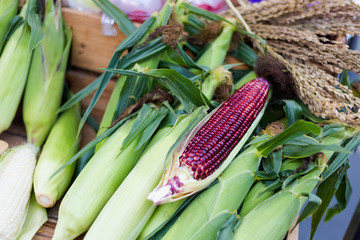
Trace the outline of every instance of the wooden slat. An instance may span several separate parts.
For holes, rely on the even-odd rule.
[[[68,83],[69,83],[71,91],[75,92],[79,91],[85,87],[97,78],[99,74],[94,73],[77,69],[72,69],[67,72],[66,77]],[[91,116],[94,117],[97,122],[100,123],[105,110],[111,95],[113,89],[115,85],[115,80],[111,80],[106,87],[104,92],[92,111]],[[90,103],[94,93],[84,99],[82,102],[83,109],[86,109]]]
[[[63,8],[63,16],[66,22],[73,30],[73,36],[71,60],[71,65],[84,69],[92,71],[99,71],[95,69],[107,67],[110,60],[118,44],[126,38],[126,35],[119,31],[116,25],[117,35],[114,37],[104,36],[101,31],[101,15],[98,15],[81,12],[70,8]]]

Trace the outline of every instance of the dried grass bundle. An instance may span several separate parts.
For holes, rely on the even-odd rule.
[[[295,83],[296,92],[299,97],[309,108],[312,113],[320,117],[337,121],[341,121],[350,125],[360,125],[360,99],[354,96],[352,91],[348,87],[341,85],[335,76],[344,69],[348,69],[353,72],[360,73],[360,53],[349,49],[345,44],[324,38],[328,35],[351,34],[360,33],[360,14],[350,0],[324,0],[320,1],[308,0],[268,0],[257,4],[241,6],[236,9],[243,17],[253,33],[266,40],[268,45],[268,53],[280,60],[290,71]],[[234,12],[228,11],[223,16],[235,16]]]

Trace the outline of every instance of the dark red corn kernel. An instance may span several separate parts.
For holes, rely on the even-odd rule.
[[[216,171],[216,170],[225,160],[244,135],[264,106],[268,95],[269,84],[266,80],[259,78],[247,83],[225,102],[211,117],[189,142],[179,159],[181,165],[187,166],[193,173],[193,177],[198,180],[204,179]],[[192,162],[197,160],[196,164]]]

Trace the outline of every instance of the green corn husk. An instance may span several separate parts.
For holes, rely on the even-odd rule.
[[[275,191],[273,190],[267,190],[268,185],[267,187],[262,181],[258,182],[253,186],[244,200],[243,204],[240,209],[239,216],[242,217],[246,216],[249,212],[262,202],[273,195],[274,195]],[[287,159],[282,163],[280,168],[280,172],[287,170],[290,170],[295,171],[300,167],[302,167],[304,163],[302,159]]]
[[[284,161],[283,162],[280,169],[280,172],[286,170],[294,170],[294,171],[300,167],[301,167],[305,164],[304,163],[302,159],[298,159],[296,158],[294,159],[288,159]]]
[[[111,198],[103,209],[85,237],[85,239],[135,239],[140,233],[146,223],[154,211],[156,206],[151,201],[147,200],[147,195],[157,184],[161,177],[165,166],[165,162],[168,152],[181,135],[189,126],[192,121],[198,121],[206,115],[202,107],[198,109],[186,117],[179,117],[177,122],[171,130],[162,138],[155,143],[141,158],[138,163]]]
[[[227,85],[225,86],[231,90],[227,92],[227,96],[220,96],[224,99],[226,99],[231,96],[233,87],[232,76],[231,72],[225,69],[221,66],[219,66],[212,70],[210,75],[206,78],[202,84],[202,88],[201,89],[204,95],[209,99],[213,99],[216,88],[221,85]]]
[[[97,132],[98,137],[100,135],[110,127],[114,119],[113,118],[117,108],[119,99],[121,93],[124,88],[125,82],[127,80],[127,76],[121,75],[117,81],[110,98],[104,114],[102,120],[100,124],[98,134]],[[159,62],[159,56],[157,56],[151,59],[134,66],[132,70],[139,71],[140,71],[144,69],[154,69],[158,66]],[[104,140],[97,144],[96,148],[96,152],[103,145],[106,140],[105,138]]]
[[[79,106],[75,106],[61,115],[51,130],[49,135],[45,143],[37,164],[34,175],[34,189],[37,201],[40,205],[47,208],[51,207],[63,196],[69,185],[74,172],[75,164],[70,165],[52,177],[53,174],[77,152],[79,144],[77,137],[78,126],[80,118]]]
[[[318,166],[313,170],[301,178],[298,183],[292,184],[284,190],[282,190],[271,197],[262,202],[244,217],[239,227],[235,232],[234,239],[249,239],[253,240],[268,239],[279,240],[283,239],[307,198],[300,194],[311,193],[319,181],[319,176],[325,167],[326,163],[326,159],[320,159]]]
[[[258,167],[260,163],[261,157],[257,151],[256,148],[261,142],[249,146],[249,148],[236,157],[219,178],[219,182],[203,192],[196,198],[187,207],[167,233],[164,235],[163,239],[215,239],[218,231],[229,218],[233,212],[240,206],[255,180],[253,173]],[[268,139],[271,137],[267,135]]]
[[[1,49],[5,39],[6,34],[9,28],[12,18],[16,15],[18,8],[18,0],[0,0],[0,51]]]
[[[44,223],[48,220],[47,213],[46,209],[42,207],[37,203],[35,195],[34,196],[34,192],[31,197],[25,221],[22,227],[20,232],[16,238],[18,240],[28,240],[33,239],[33,238],[36,233]]]
[[[138,239],[148,239],[154,235],[157,231],[159,229],[165,225],[171,218],[182,204],[185,200],[180,200],[178,201],[161,205],[156,207],[155,211],[150,218],[139,236]]]
[[[31,60],[31,53],[29,53],[30,34],[31,34],[28,24],[24,24],[17,29],[8,41],[4,49],[0,59],[0,87],[0,108],[0,133],[6,130],[10,126],[19,105],[25,84]],[[22,12],[24,15],[25,11],[24,8]]]
[[[307,199],[303,194],[310,194],[319,182],[321,174],[325,168],[327,159],[330,159],[334,152],[328,150],[324,152],[324,156],[320,156],[317,160],[317,166],[307,174],[301,177],[298,182],[294,181],[284,189],[262,202],[246,215],[243,219],[239,227],[236,231],[234,237],[235,240],[244,239],[254,240],[261,239],[283,239],[288,230]],[[326,145],[333,144],[340,144],[354,133],[354,129],[345,129],[347,130],[337,132],[324,138],[321,143]],[[288,164],[291,165],[296,166],[295,162]]]
[[[246,215],[254,208],[260,203],[270,197],[274,194],[274,191],[267,191],[263,193],[262,193],[267,187],[264,183],[260,182],[257,182],[251,189],[244,200],[241,210],[239,214],[240,217],[244,217]]]
[[[96,153],[80,173],[68,191],[63,199],[59,209],[59,216],[53,239],[56,240],[73,239],[89,229],[89,228],[101,210],[134,166],[144,148],[135,151],[135,148],[140,139],[140,135],[126,148],[122,150],[122,144],[129,133],[135,120],[133,119],[128,121],[115,132]]]
[[[30,142],[37,146],[41,146],[57,117],[57,110],[60,106],[62,95],[66,68],[71,42],[71,30],[65,26],[61,12],[61,4],[58,0],[55,5],[51,0],[45,1],[45,15],[42,30],[45,34],[44,38],[34,50],[25,92],[23,112],[23,117],[27,133],[28,142]]]
[[[223,29],[219,36],[215,39],[215,41],[211,43],[210,47],[205,51],[197,61],[196,63],[201,66],[205,66],[211,68],[209,69],[214,69],[219,66],[223,63],[231,42],[232,35],[235,30],[233,26],[228,23],[224,23]]]

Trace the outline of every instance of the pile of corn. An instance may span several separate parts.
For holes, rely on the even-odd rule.
[[[317,196],[313,191],[328,183],[329,177],[347,182],[348,157],[360,143],[360,135],[357,126],[349,126],[337,119],[322,119],[313,115],[296,95],[291,97],[276,87],[291,79],[290,75],[279,77],[275,74],[256,75],[252,70],[236,70],[236,65],[224,64],[229,51],[240,60],[258,67],[262,60],[243,42],[233,41],[235,35],[245,33],[234,19],[224,19],[182,1],[169,1],[162,9],[137,28],[106,0],[93,1],[105,12],[116,20],[130,34],[117,48],[107,68],[100,77],[74,96],[64,88],[64,79],[71,42],[71,32],[62,19],[60,1],[47,1],[28,0],[17,16],[18,1],[0,0],[0,133],[11,125],[23,97],[22,108],[28,143],[5,150],[7,146],[0,142],[0,239],[31,239],[48,218],[45,208],[51,208],[62,197],[53,240],[73,239],[85,233],[85,239],[284,239],[298,215],[297,223],[313,214],[323,215],[317,208],[327,209],[328,204],[321,201],[321,191]],[[118,77],[95,139],[79,150],[79,137],[83,126],[110,79]],[[95,91],[94,96],[88,108],[80,115],[80,100]],[[210,27],[221,29],[220,34],[196,42]],[[204,18],[212,21],[219,20],[215,25],[205,25]],[[281,65],[280,73],[287,69]],[[276,70],[268,68],[269,73]]]

